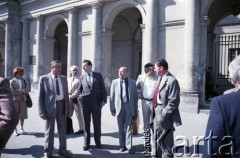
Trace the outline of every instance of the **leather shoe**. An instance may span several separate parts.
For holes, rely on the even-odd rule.
[[[134,154],[136,152],[132,149],[130,149],[128,150],[129,154]]]
[[[44,158],[53,158],[53,156],[51,155],[46,154],[45,153]]]
[[[121,147],[120,150],[122,152],[126,151],[128,149],[125,147]]]
[[[98,149],[102,149],[102,146],[101,145],[97,145],[96,148]]]
[[[83,150],[85,151],[89,150],[89,146],[83,146]]]
[[[60,156],[68,158],[71,158],[72,156],[72,154],[65,150],[64,151],[60,151],[58,152]]]
[[[73,134],[84,134],[84,131],[82,130],[78,130],[78,131]]]

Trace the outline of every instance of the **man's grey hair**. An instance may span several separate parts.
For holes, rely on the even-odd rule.
[[[238,78],[237,75],[238,70],[240,70],[240,55],[236,57],[235,57],[231,63],[229,65],[228,69],[229,73],[229,77],[234,80],[237,81]]]
[[[77,69],[79,68],[75,65],[74,65],[70,67],[70,71],[72,72],[75,68]]]

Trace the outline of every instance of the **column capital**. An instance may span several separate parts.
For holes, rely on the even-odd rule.
[[[29,23],[31,20],[27,18],[24,18],[19,20],[23,23]]]
[[[203,18],[202,16],[200,20],[201,24],[202,25],[209,25],[210,24],[210,20],[208,16],[203,16]]]
[[[44,16],[40,14],[41,15],[37,15],[32,18],[34,18],[38,20],[39,21],[43,19],[44,17]]]
[[[70,13],[68,14],[74,14],[79,10],[75,7],[71,7],[64,9]]]
[[[103,28],[102,31],[103,34],[106,35],[113,35],[114,33],[112,30],[107,28]]]
[[[87,4],[89,5],[94,9],[95,9],[99,8],[103,6],[103,1],[101,0],[96,0]]]
[[[145,29],[146,25],[147,24],[140,24],[139,26],[143,29]]]

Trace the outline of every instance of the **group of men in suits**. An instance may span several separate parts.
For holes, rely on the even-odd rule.
[[[55,121],[56,119],[58,129],[60,145],[59,150],[59,155],[66,157],[71,157],[72,155],[66,149],[66,122],[67,116],[71,117],[72,113],[71,107],[77,111],[77,107],[68,106],[77,96],[82,107],[84,130],[84,143],[83,150],[85,151],[90,148],[90,128],[91,116],[93,120],[94,138],[97,149],[102,149],[101,140],[101,110],[107,101],[107,93],[105,87],[103,78],[101,74],[92,71],[92,64],[90,60],[84,60],[82,66],[85,73],[81,75],[77,83],[77,92],[68,91],[69,81],[74,79],[73,77],[68,80],[68,83],[65,76],[61,75],[61,62],[56,60],[51,62],[50,73],[40,77],[39,82],[39,96],[38,100],[40,117],[45,120],[45,137],[44,156],[47,158],[52,157]],[[181,125],[181,120],[178,108],[180,99],[180,90],[178,82],[174,76],[168,71],[168,64],[166,60],[162,59],[158,59],[155,64],[152,73],[156,73],[154,84],[151,90],[151,105],[155,115],[154,120],[152,119],[154,126],[153,135],[152,156],[156,157],[164,155],[164,157],[172,157],[173,138],[174,124]],[[112,115],[117,117],[117,122],[119,130],[119,137],[120,151],[122,152],[128,150],[130,154],[133,154],[132,144],[131,123],[136,118],[138,111],[138,98],[136,82],[128,76],[128,67],[120,67],[118,73],[120,77],[112,81],[110,92],[110,110]],[[162,134],[166,134],[166,140],[158,139]]]

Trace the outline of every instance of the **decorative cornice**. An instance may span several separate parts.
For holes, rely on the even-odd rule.
[[[91,31],[88,31],[84,32],[78,32],[78,35],[82,37],[86,36],[90,36],[91,35]]]
[[[183,19],[179,20],[175,20],[169,21],[161,21],[159,24],[159,26],[167,27],[171,27],[185,25],[185,20]]]
[[[207,25],[207,27],[210,23],[210,20],[208,16],[205,16],[201,17],[200,21],[201,19],[201,25]]]

